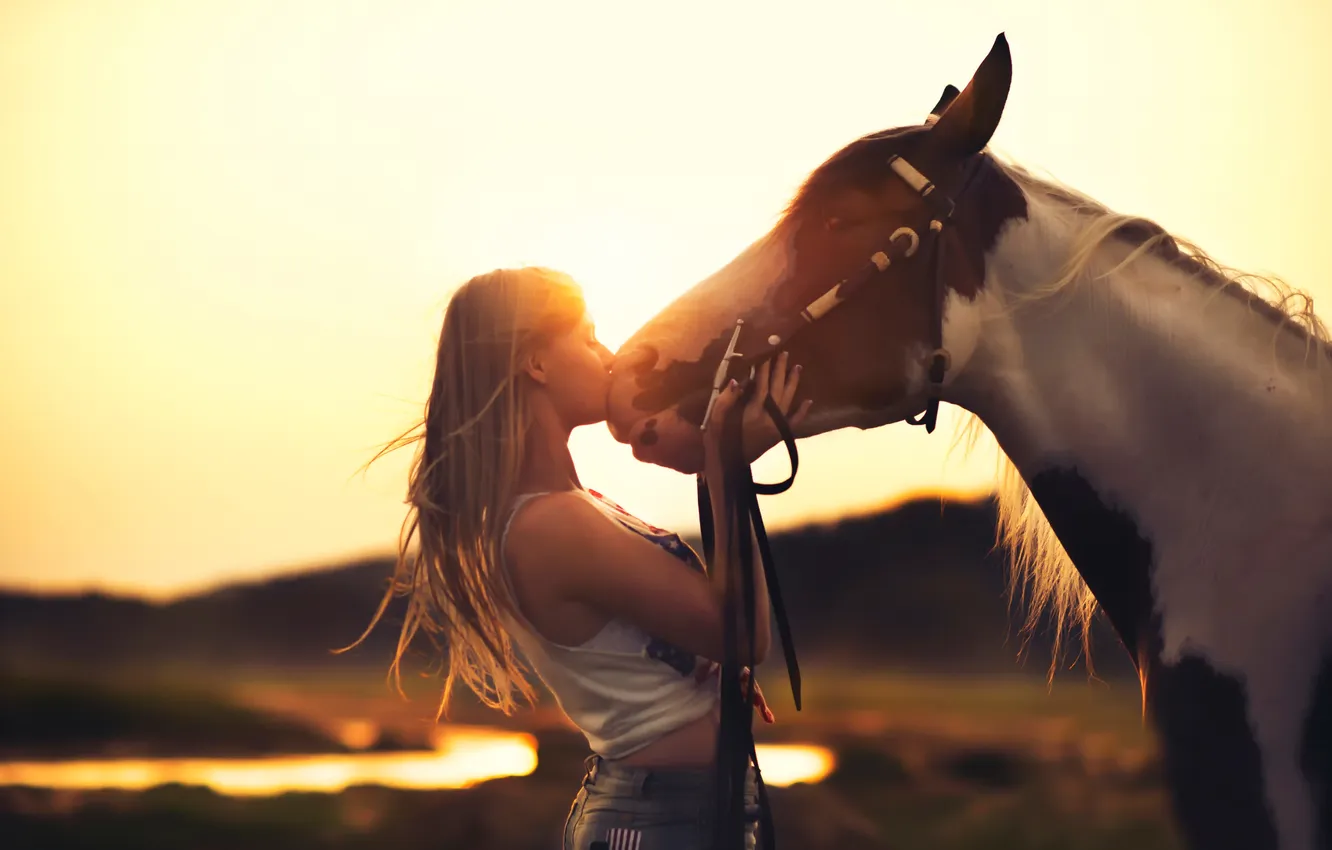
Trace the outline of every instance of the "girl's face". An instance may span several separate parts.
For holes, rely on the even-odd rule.
[[[536,359],[539,365],[540,381],[564,424],[571,429],[604,421],[607,415],[607,400],[610,384],[610,369],[614,354],[597,340],[592,319],[585,313],[579,322],[568,332],[552,339],[541,351]]]

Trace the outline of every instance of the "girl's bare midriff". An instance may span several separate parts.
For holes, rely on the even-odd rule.
[[[638,767],[709,767],[713,764],[720,718],[720,709],[715,710],[667,734],[641,750],[615,761],[619,764]]]

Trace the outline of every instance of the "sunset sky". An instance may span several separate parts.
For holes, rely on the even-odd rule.
[[[1275,273],[1332,305],[1327,228],[1331,203],[1332,5],[1322,0],[891,2],[405,2],[400,0],[8,0],[0,5],[0,461],[3,471],[0,585],[61,590],[91,587],[161,597],[391,548],[402,516],[407,451],[356,475],[376,447],[414,422],[428,390],[435,337],[451,287],[494,266],[537,263],[567,270],[585,285],[603,340],[614,349],[640,323],[767,230],[803,176],[837,148],[863,133],[921,120],[946,83],[964,85],[1001,30],[1014,53],[1013,89],[994,146],[1120,210],[1149,216],[1237,267]],[[904,425],[805,440],[793,491],[763,503],[771,526],[833,516],[927,490],[983,494],[993,481],[994,455],[948,456],[953,419],[946,413],[934,436]],[[651,520],[689,532],[696,526],[692,479],[639,463],[599,425],[575,433],[574,452],[585,482]],[[755,467],[761,480],[784,476],[786,459],[775,451]]]

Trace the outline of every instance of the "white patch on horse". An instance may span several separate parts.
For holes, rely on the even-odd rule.
[[[1041,301],[1004,305],[1024,289],[1056,278],[1078,222],[1068,209],[1028,193],[1028,217],[1005,228],[987,261],[986,291],[1002,294],[976,301],[982,329],[967,366],[947,396],[980,416],[1017,467],[1030,476],[1051,458],[1075,459],[1079,472],[1108,505],[1127,513],[1154,547],[1153,589],[1168,664],[1192,654],[1239,681],[1246,695],[1249,720],[1262,756],[1263,780],[1283,849],[1312,847],[1314,824],[1310,795],[1298,764],[1302,727],[1324,647],[1332,634],[1332,418],[1329,370],[1307,365],[1303,344],[1242,302],[1148,254],[1108,278],[1096,278],[1123,259],[1129,248],[1112,241],[1100,248],[1089,279]]]
[[[950,385],[964,368],[974,352],[979,340],[982,324],[982,310],[976,302],[981,293],[974,297],[961,296],[956,290],[949,289],[945,297],[942,315],[942,343],[950,358],[950,366],[944,377],[944,386]]]

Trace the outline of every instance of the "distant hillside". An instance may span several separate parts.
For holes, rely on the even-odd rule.
[[[271,715],[230,702],[213,693],[176,688],[146,687],[141,683],[114,686],[84,678],[63,680],[58,677],[0,674],[0,761],[103,755],[118,757],[222,756],[227,757],[347,751],[346,745],[297,720]]]
[[[370,559],[259,582],[234,584],[165,604],[98,594],[74,595],[37,595],[0,592],[0,663],[16,662],[26,666],[36,662],[62,667],[129,668],[175,664],[284,668],[381,664],[396,645],[396,628],[402,616],[389,616],[362,646],[342,656],[330,652],[354,641],[368,624],[382,596],[392,566],[388,559]]]
[[[1018,667],[1016,628],[1020,612],[1010,613],[1004,596],[1003,554],[993,551],[995,512],[992,502],[958,502],[924,499],[834,524],[793,529],[772,535],[772,544],[801,659],[862,663],[925,672],[1026,672],[1043,676],[1049,662],[1048,643],[1033,641],[1026,664]],[[0,664],[114,671],[180,665],[232,668],[383,668],[391,657],[401,620],[399,599],[366,643],[344,656],[329,651],[352,642],[364,629],[379,602],[392,564],[386,559],[373,559],[257,583],[237,584],[163,605],[101,595],[58,596],[0,593]],[[1111,676],[1129,672],[1127,658],[1102,622],[1094,651],[1098,675]]]
[[[1010,608],[1005,594],[1007,571],[1006,552],[994,548],[996,509],[992,500],[966,502],[935,499],[912,500],[892,509],[843,520],[834,525],[805,527],[771,538],[798,651],[814,658],[846,659],[922,672],[989,673],[1022,670],[1045,677],[1051,658],[1051,647],[1044,635],[1036,635],[1027,649],[1025,662],[1017,658],[1023,642],[1018,634],[1026,609]],[[1098,676],[1134,675],[1123,648],[1101,617],[1093,630],[1093,658]]]

